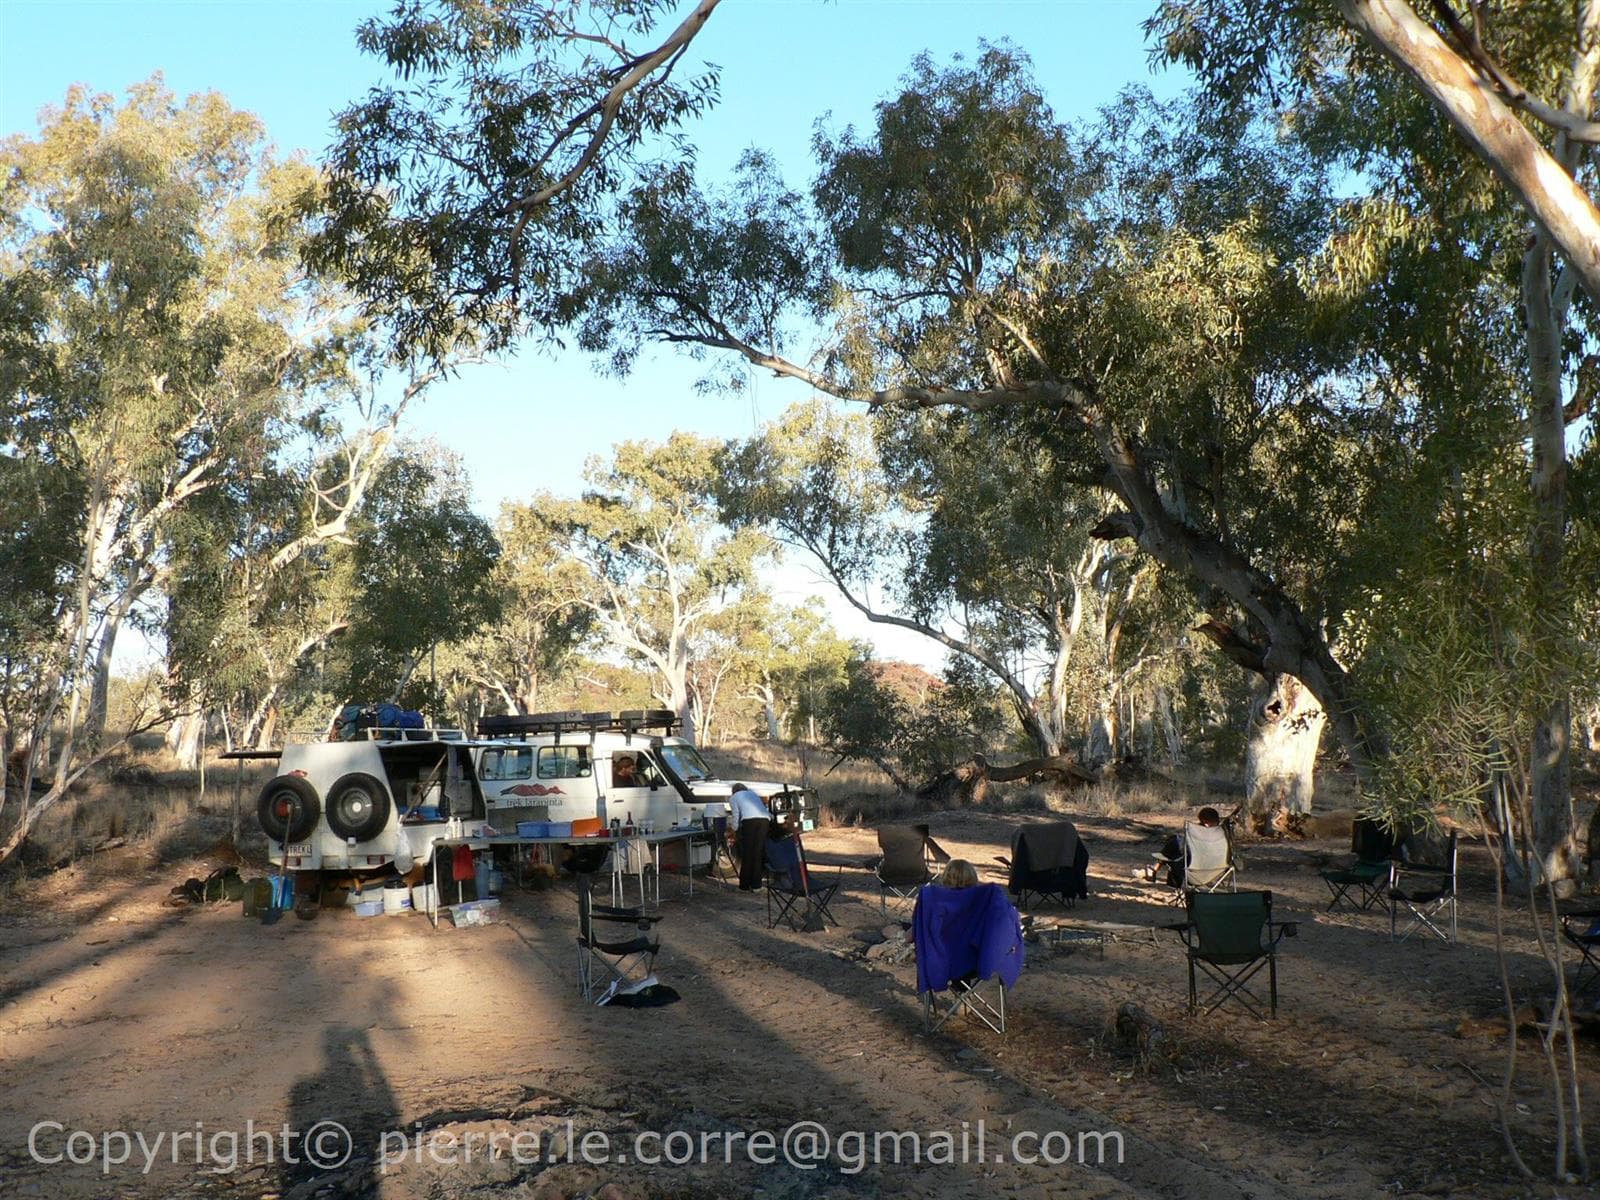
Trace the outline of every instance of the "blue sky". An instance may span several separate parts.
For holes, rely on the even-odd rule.
[[[926,50],[938,60],[973,52],[981,39],[1011,41],[1032,55],[1038,82],[1061,118],[1087,117],[1126,85],[1141,81],[1168,95],[1183,82],[1172,72],[1151,76],[1140,26],[1155,0],[836,0],[724,0],[694,45],[696,57],[722,66],[722,103],[693,133],[705,179],[718,179],[745,148],[755,145],[774,151],[792,185],[810,179],[809,142],[815,119],[829,112],[835,126],[870,123],[873,104],[891,92],[914,55]],[[39,108],[59,101],[73,82],[116,93],[159,69],[174,92],[216,90],[261,118],[281,151],[304,150],[314,159],[328,142],[329,116],[382,77],[381,65],[358,52],[352,32],[361,20],[387,10],[380,0],[0,0],[0,134],[34,133]],[[694,393],[697,365],[666,350],[645,359],[630,380],[599,378],[581,355],[523,353],[504,363],[475,367],[433,392],[409,424],[463,456],[484,514],[535,489],[577,492],[584,460],[624,438],[664,439],[675,427],[719,437],[746,436],[806,394],[796,385],[761,377],[740,399]],[[935,664],[940,657],[917,639],[874,635],[883,654]],[[795,594],[814,586],[785,571]]]

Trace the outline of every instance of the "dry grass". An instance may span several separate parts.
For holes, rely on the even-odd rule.
[[[177,768],[163,750],[144,750],[115,760],[86,776],[39,819],[9,876],[12,884],[25,875],[56,868],[120,840],[149,848],[156,862],[174,862],[205,854],[220,843],[232,840],[235,770],[208,768],[203,793],[198,773]],[[239,852],[249,861],[265,861],[266,843],[254,815],[256,792],[270,774],[270,766],[247,765],[239,785]]]

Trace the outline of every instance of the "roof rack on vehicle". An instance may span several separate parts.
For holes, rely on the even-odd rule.
[[[465,740],[464,732],[460,728],[448,727],[406,727],[372,726],[358,730],[356,740],[407,741],[458,741]]]
[[[677,714],[665,709],[625,710],[616,713],[567,711],[479,717],[476,734],[480,737],[503,738],[524,738],[541,734],[590,733],[610,731],[629,733],[658,729],[670,736],[680,722]]]

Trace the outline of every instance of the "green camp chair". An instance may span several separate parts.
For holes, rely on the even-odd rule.
[[[1297,935],[1297,922],[1274,923],[1271,918],[1271,893],[1266,891],[1223,893],[1197,891],[1187,894],[1187,922],[1167,927],[1179,933],[1185,943],[1189,966],[1189,1012],[1202,1009],[1208,1014],[1232,998],[1262,1020],[1276,1015],[1276,950],[1281,939]],[[1265,1014],[1262,1010],[1262,1000],[1246,985],[1265,966],[1269,973],[1269,993]],[[1202,1005],[1199,1001],[1197,968],[1219,986]]]
[[[1326,911],[1331,912],[1343,906],[1359,912],[1367,910],[1385,896],[1389,882],[1391,857],[1395,851],[1394,833],[1370,818],[1360,816],[1352,824],[1352,849],[1357,858],[1351,866],[1321,872],[1321,877],[1329,887],[1332,897]]]

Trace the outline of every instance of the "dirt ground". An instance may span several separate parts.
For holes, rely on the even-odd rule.
[[[1249,846],[1241,886],[1271,889],[1277,918],[1304,922],[1280,955],[1278,1020],[1260,1024],[1238,1009],[1188,1017],[1185,965],[1174,934],[1121,938],[1099,950],[1031,944],[1003,1037],[965,1019],[930,1037],[922,1033],[912,965],[863,961],[858,933],[883,927],[869,829],[836,829],[808,836],[808,855],[825,876],[842,868],[838,931],[768,930],[763,902],[723,884],[665,880],[658,976],[683,998],[661,1009],[590,1008],[576,994],[572,887],[507,895],[502,924],[435,931],[421,915],[361,920],[345,910],[268,926],[241,919],[238,907],[164,908],[167,888],[204,864],[154,867],[137,850],[116,851],[57,874],[0,913],[0,1196],[72,1197],[768,1197],[1144,1197],[1227,1198],[1595,1195],[1516,1180],[1494,1123],[1491,1099],[1504,1059],[1495,1038],[1457,1036],[1460,1019],[1499,1011],[1487,856],[1466,851],[1459,945],[1419,937],[1391,945],[1385,916],[1322,913],[1327,894],[1317,873],[1346,847],[1332,840]],[[1081,819],[1092,854],[1090,899],[1076,917],[1150,925],[1176,919],[1158,889],[1129,879],[1177,818]],[[931,816],[935,836],[953,853],[990,865],[1019,819],[947,812]],[[1532,1166],[1548,1171],[1551,1134],[1530,1046],[1513,1116]],[[1166,1025],[1170,1052],[1146,1064],[1110,1030],[1117,1006],[1133,1000]],[[811,1140],[789,1133],[796,1158],[814,1157],[824,1130],[833,1154],[808,1170],[785,1162],[780,1138],[800,1121]],[[344,1149],[328,1121],[350,1131],[354,1154],[328,1170],[307,1162],[309,1130],[329,1163]],[[1596,1048],[1583,1047],[1587,1111],[1600,1112]],[[1537,979],[1527,937],[1511,937],[1513,974]],[[694,1159],[682,1165],[642,1165],[638,1156]]]

